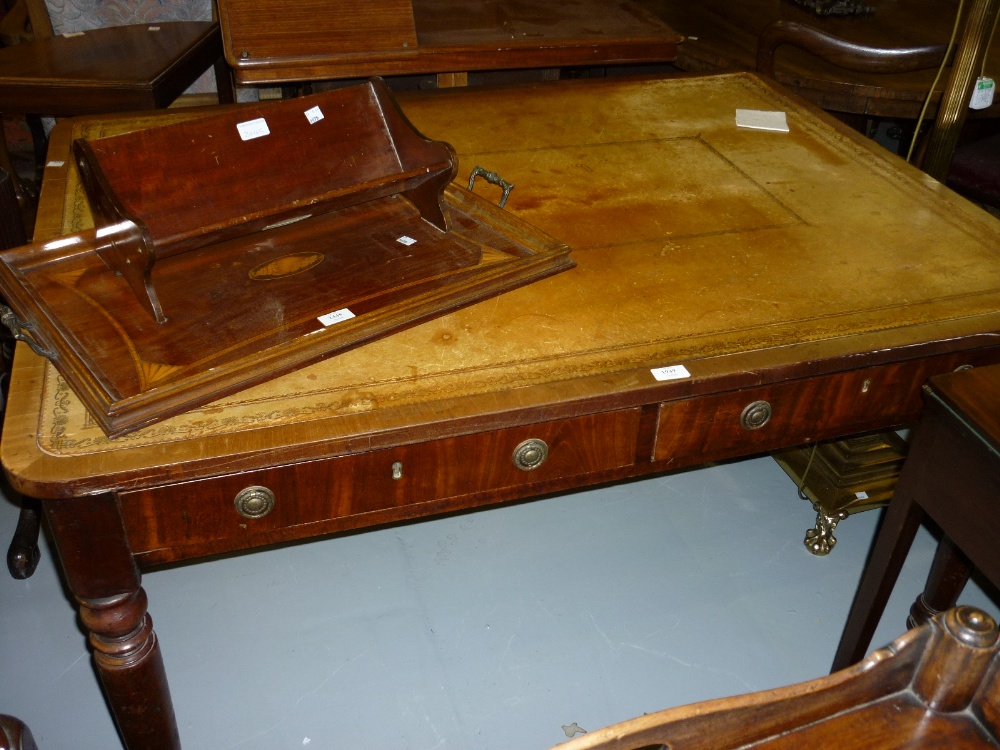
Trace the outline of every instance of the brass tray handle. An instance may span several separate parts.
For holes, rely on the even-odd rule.
[[[56,355],[55,351],[45,347],[36,336],[34,327],[27,323],[21,321],[11,308],[5,305],[0,305],[0,322],[8,328],[14,339],[25,343],[37,354],[48,359],[53,359]]]
[[[503,209],[514,186],[499,176],[496,172],[488,171],[477,165],[472,171],[469,179],[468,188],[469,192],[473,190],[476,177],[481,176],[488,182],[500,186],[503,192],[498,206]]]

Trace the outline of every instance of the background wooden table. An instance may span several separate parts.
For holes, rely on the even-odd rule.
[[[523,3],[494,0],[387,0],[376,5],[340,0],[301,0],[293,6],[262,0],[218,0],[226,56],[239,84],[309,81],[385,75],[436,74],[439,86],[463,85],[472,71],[664,62],[675,59],[678,36],[668,25],[632,0],[607,3],[602,0],[554,0],[544,3]]]

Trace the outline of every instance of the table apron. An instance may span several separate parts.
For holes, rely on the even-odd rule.
[[[153,565],[460,510],[764,452],[913,422],[921,412],[920,386],[930,377],[959,367],[1000,361],[1000,346],[840,372],[723,393],[651,403],[572,417],[526,424],[340,456],[119,493],[119,503],[129,543],[140,564]],[[273,496],[273,506],[266,514],[248,518],[238,512],[236,497],[249,488],[266,488],[253,497]],[[528,457],[528,465],[517,466],[517,452]],[[544,461],[531,465],[545,451]]]

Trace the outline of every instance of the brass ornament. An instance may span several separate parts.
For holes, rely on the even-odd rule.
[[[523,441],[515,448],[512,457],[512,461],[517,468],[524,471],[530,471],[536,469],[544,463],[548,455],[548,446],[543,440],[534,438]]]
[[[253,520],[261,518],[267,515],[273,510],[275,502],[275,494],[269,489],[262,486],[250,486],[240,491],[234,498],[234,505],[237,512],[242,517]]]
[[[772,413],[772,409],[770,405],[767,401],[759,400],[751,403],[746,406],[740,416],[740,423],[743,428],[747,430],[756,430],[761,428],[767,424],[771,417]]]
[[[847,511],[840,511],[832,514],[828,514],[814,504],[814,509],[818,510],[814,528],[807,530],[803,543],[810,552],[817,556],[824,556],[830,553],[837,542],[834,532],[838,524],[848,516]]]

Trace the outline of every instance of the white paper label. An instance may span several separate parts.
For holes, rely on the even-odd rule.
[[[66,32],[61,35],[65,38],[77,37],[85,35],[83,31],[76,31],[74,32]]]
[[[970,108],[976,110],[989,108],[993,102],[995,91],[995,83],[993,79],[988,77],[979,77],[974,87],[970,103]]]
[[[160,27],[158,26],[150,26],[149,28],[148,26],[148,31],[153,32],[160,31]]]
[[[736,109],[736,126],[742,128],[781,132],[789,132],[785,111],[767,111],[743,109]]]
[[[864,491],[858,491],[854,494],[856,495],[856,499],[860,500],[864,500],[869,498],[868,494]]]
[[[651,373],[657,381],[666,381],[691,377],[689,372],[684,365],[675,365],[666,367],[652,369]]]
[[[306,118],[310,124],[314,124],[325,118],[319,106],[315,106],[305,111]]]
[[[53,160],[46,163],[46,167],[56,168],[61,167],[65,165],[65,161],[59,161]]]
[[[356,316],[349,309],[345,308],[329,313],[318,318],[318,319],[324,326],[328,326],[354,318]]]
[[[269,135],[270,131],[264,118],[257,118],[257,119],[236,124],[241,139],[245,141]]]
[[[396,241],[401,244],[408,246],[415,244],[418,241],[406,235],[399,237]]]

